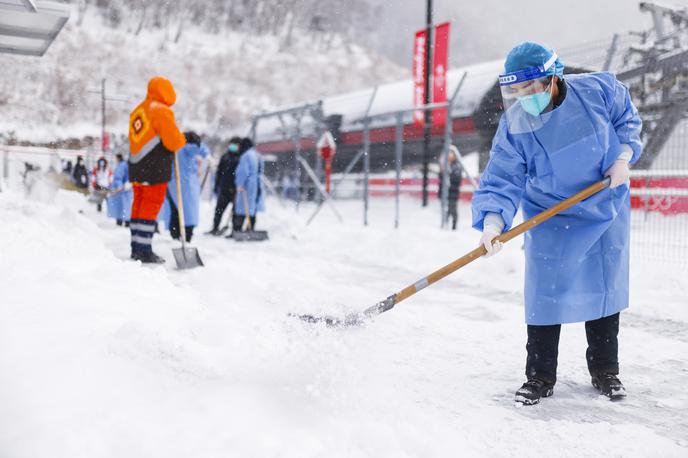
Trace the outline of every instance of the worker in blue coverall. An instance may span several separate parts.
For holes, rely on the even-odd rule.
[[[241,139],[239,152],[241,156],[235,172],[235,179],[236,193],[233,220],[233,232],[241,232],[246,216],[250,221],[250,225],[251,229],[255,229],[257,213],[265,211],[265,198],[262,186],[262,176],[264,172],[264,160],[255,148],[253,142],[248,138]],[[247,209],[245,203],[249,203]]]
[[[112,193],[107,199],[107,209],[108,217],[115,219],[118,226],[129,225],[131,210],[133,199],[133,192],[129,183],[128,172],[128,164],[121,153],[116,155],[117,164],[113,176],[113,180],[110,188]]]
[[[183,205],[186,241],[190,242],[193,236],[193,232],[199,221],[201,185],[199,177],[199,161],[203,160],[209,156],[210,152],[208,146],[203,142],[198,134],[192,131],[184,132],[186,145],[178,151],[179,175]],[[173,239],[180,239],[181,233],[179,218],[179,205],[177,199],[177,188],[175,171],[173,166],[171,178],[168,184],[165,200],[158,217],[165,222]]]
[[[527,328],[526,382],[516,393],[516,401],[529,406],[552,394],[556,379],[559,336],[562,323],[585,322],[588,345],[586,357],[593,386],[613,400],[626,396],[625,388],[619,379],[618,346],[619,312],[629,307],[630,165],[638,160],[642,152],[640,137],[642,122],[625,86],[607,72],[564,76],[564,67],[554,51],[539,44],[527,42],[515,47],[506,57],[505,72],[499,79],[505,108],[491,147],[490,158],[472,202],[473,227],[482,232],[481,241],[490,256],[501,250],[501,242],[492,240],[511,227],[518,208],[522,206],[524,218],[530,218],[605,177],[611,178],[609,187],[525,233],[525,317]]]

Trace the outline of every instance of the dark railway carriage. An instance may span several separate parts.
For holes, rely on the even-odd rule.
[[[297,147],[312,165],[315,161],[315,146],[319,129],[328,128],[335,137],[338,149],[333,164],[333,172],[341,172],[362,148],[364,140],[363,120],[367,109],[370,104],[370,163],[372,172],[387,170],[393,167],[396,130],[396,111],[412,109],[413,82],[409,79],[365,90],[329,97],[313,103],[302,111],[292,107],[294,111],[275,116],[261,117],[256,126],[256,141],[262,153],[274,155],[276,161],[269,166],[268,173],[274,176],[284,169],[294,168],[294,152]],[[503,71],[503,60],[498,60],[449,70],[447,77],[447,95],[451,97],[464,74],[466,75],[451,112],[452,139],[462,153],[481,152],[481,169],[487,159],[492,139],[502,112],[502,105],[497,76]],[[411,111],[403,114],[403,162],[405,166],[422,163],[423,151],[423,127],[413,123]],[[445,130],[440,124],[431,128],[431,144],[432,160],[436,160],[443,145]],[[580,72],[576,69],[567,68],[567,73]]]
[[[332,132],[337,142],[337,152],[333,164],[333,172],[341,172],[362,148],[364,140],[363,120],[374,91],[375,95],[370,106],[370,162],[372,172],[393,168],[396,130],[396,116],[394,112],[412,108],[412,80],[402,81],[360,91],[325,98],[313,104],[321,109],[305,110],[299,125],[297,115],[289,114],[261,118],[256,125],[256,142],[261,153],[273,155],[276,159],[267,172],[271,175],[278,174],[280,170],[294,167],[294,152],[297,147],[312,165],[315,160],[315,145],[319,129],[326,128]],[[504,63],[500,60],[454,69],[448,72],[447,95],[451,97],[465,71],[466,76],[451,113],[453,140],[463,152],[487,152],[502,108],[497,85],[497,77]],[[411,111],[403,114],[403,162],[405,166],[422,163],[423,147],[423,127],[413,123]],[[445,130],[443,126],[432,126],[431,150],[435,160],[443,144]]]

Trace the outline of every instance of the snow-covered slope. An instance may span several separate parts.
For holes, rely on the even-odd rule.
[[[393,202],[373,199],[370,227],[362,228],[360,202],[338,202],[346,221],[339,225],[326,207],[310,227],[303,224],[313,208],[304,203],[299,211],[268,201],[270,212],[259,217],[259,226],[270,231],[271,241],[249,245],[201,235],[194,240],[207,267],[181,273],[173,269],[168,235],[156,237],[155,248],[169,260],[164,267],[144,267],[128,260],[128,232],[87,206],[82,196],[60,191],[51,205],[25,200],[16,194],[0,193],[0,436],[2,458],[49,457],[300,457],[595,456],[686,457],[688,442],[686,376],[688,369],[688,310],[685,306],[688,280],[669,266],[633,265],[631,309],[623,314],[621,340],[622,375],[630,398],[615,404],[597,395],[590,385],[585,365],[585,333],[582,325],[567,325],[561,335],[559,379],[554,396],[533,408],[514,408],[513,392],[523,380],[525,335],[521,294],[523,264],[519,241],[507,245],[499,256],[474,263],[361,328],[338,330],[309,325],[287,316],[288,312],[325,312],[336,314],[363,309],[476,246],[477,234],[467,226],[469,208],[461,207],[462,227],[456,233],[437,229],[437,208],[421,210],[416,200],[403,201],[401,229],[392,231]],[[199,232],[209,226],[212,208],[204,201]],[[661,278],[664,290],[659,300],[652,286]]]
[[[126,133],[129,111],[144,97],[148,78],[158,74],[171,78],[177,89],[176,113],[184,127],[193,127],[203,132],[229,134],[252,113],[284,104],[360,88],[405,77],[408,71],[361,47],[334,39],[328,47],[309,33],[296,31],[291,46],[285,48],[276,37],[230,32],[211,34],[194,27],[187,28],[177,44],[161,30],[143,31],[137,36],[123,28],[113,29],[103,24],[99,16],[91,13],[79,27],[75,19],[70,21],[43,58],[0,55],[0,66],[6,70],[0,73],[0,136],[12,134],[19,139],[41,141],[100,134],[100,95],[88,90],[99,90],[102,77],[107,79],[107,92],[112,95],[131,97],[128,102],[108,101],[107,128],[109,132]]]

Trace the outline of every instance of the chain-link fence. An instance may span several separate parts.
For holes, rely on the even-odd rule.
[[[672,134],[650,169],[646,170],[634,170],[632,177],[632,222],[631,235],[634,256],[638,259],[664,261],[678,264],[688,268],[688,121],[683,120]]]
[[[644,123],[643,136],[645,155],[632,172],[631,191],[632,212],[631,223],[632,254],[636,261],[652,260],[674,263],[688,268],[688,123],[685,99],[688,92],[685,54],[688,49],[687,33],[676,26],[662,30],[665,38],[659,37],[656,30],[618,35],[606,40],[586,43],[560,51],[574,67],[589,70],[605,70],[614,72],[629,88],[634,102],[639,108]],[[663,60],[671,63],[666,66],[662,65]]]

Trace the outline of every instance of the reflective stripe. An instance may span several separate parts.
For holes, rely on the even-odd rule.
[[[143,237],[136,235],[132,235],[131,239],[133,243],[138,243],[144,245],[152,245],[152,237],[149,238]]]
[[[137,231],[132,231],[132,236],[135,236],[149,239],[153,238],[154,234],[152,233],[143,232]]]
[[[130,154],[129,160],[133,165],[139,162],[153,150],[160,142],[160,138],[157,134],[155,137],[150,140],[143,146],[139,152],[134,154]]]
[[[155,231],[155,226],[156,225],[152,224],[130,223],[130,229],[132,230],[144,232],[154,233]]]

